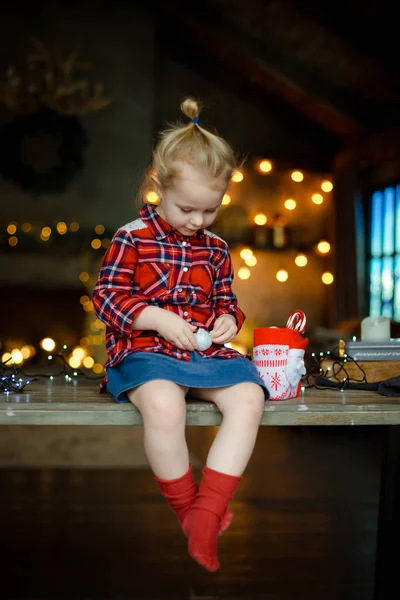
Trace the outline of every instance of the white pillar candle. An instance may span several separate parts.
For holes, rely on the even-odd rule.
[[[390,341],[391,334],[390,329],[390,319],[387,317],[381,316],[376,318],[371,317],[367,317],[362,320],[361,325],[361,340],[364,341],[377,342]]]

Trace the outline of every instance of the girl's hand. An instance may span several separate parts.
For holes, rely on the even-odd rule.
[[[213,342],[219,344],[224,344],[231,341],[235,338],[238,329],[235,317],[231,315],[227,314],[223,314],[217,318],[214,324],[214,327],[211,333]]]
[[[197,327],[191,324],[176,314],[163,309],[157,314],[154,325],[154,329],[167,341],[181,349],[192,351],[198,348],[198,345],[193,334],[197,329]]]

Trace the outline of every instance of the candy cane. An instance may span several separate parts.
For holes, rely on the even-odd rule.
[[[306,317],[303,311],[297,310],[289,316],[286,326],[288,328],[297,331],[302,334],[305,330],[306,324]]]

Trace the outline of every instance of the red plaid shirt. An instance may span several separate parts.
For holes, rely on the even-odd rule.
[[[119,229],[114,236],[102,260],[97,283],[94,289],[92,298],[97,317],[106,324],[107,367],[115,366],[130,352],[160,352],[181,360],[190,361],[190,353],[180,349],[165,340],[154,331],[132,330],[132,323],[147,306],[156,306],[175,313],[197,326],[211,330],[217,317],[223,314],[234,315],[239,331],[246,317],[237,305],[236,297],[232,291],[233,270],[226,242],[207,230],[200,230],[194,237],[185,237],[181,235],[162,219],[151,205],[145,205],[139,213],[139,218]],[[214,357],[231,358],[239,356],[236,351],[214,343],[209,349],[199,354]]]

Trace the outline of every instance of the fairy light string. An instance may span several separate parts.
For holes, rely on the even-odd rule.
[[[103,378],[103,375],[97,376],[93,376],[89,375],[80,369],[70,367],[63,353],[68,348],[65,344],[60,352],[49,354],[47,358],[50,361],[57,361],[61,362],[61,369],[57,372],[29,374],[25,372],[12,361],[12,357],[0,363],[0,391],[7,394],[12,393],[23,393],[28,385],[43,378],[52,380],[57,377],[64,376],[67,383],[80,377],[84,377],[86,379],[95,381]]]
[[[346,353],[340,356],[340,346],[338,345],[328,351],[317,353],[311,352],[311,363],[304,378],[306,382],[305,389],[314,388],[319,390],[342,391],[349,388],[350,383],[361,384],[369,384],[366,373],[359,363],[352,357]],[[350,374],[346,367],[347,362],[356,366],[360,374],[360,378],[356,378]],[[328,380],[335,385],[323,385],[323,380]],[[323,367],[325,362],[329,362],[329,366]],[[311,377],[315,378],[313,382],[310,381]]]

